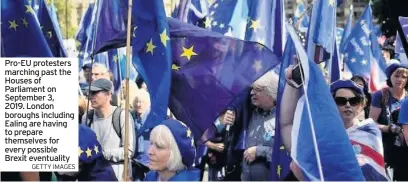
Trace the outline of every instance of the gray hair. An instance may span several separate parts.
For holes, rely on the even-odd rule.
[[[165,146],[166,143],[168,143],[168,147],[170,151],[170,154],[169,159],[167,162],[167,166],[168,170],[173,172],[185,169],[187,167],[183,164],[182,159],[182,157],[175,139],[170,130],[167,126],[163,125],[157,125],[151,132],[150,139],[156,141],[158,145]]]
[[[253,83],[253,86],[265,87],[266,90],[268,95],[272,97],[276,102],[277,98],[277,93],[278,89],[279,79],[278,75],[276,74],[272,71],[269,71],[263,75],[259,78]]]
[[[92,69],[99,68],[103,69],[104,71],[104,73],[109,73],[109,71],[107,67],[103,64],[99,63],[94,63],[93,62]]]

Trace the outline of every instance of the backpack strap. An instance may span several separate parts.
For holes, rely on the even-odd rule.
[[[112,124],[116,133],[120,139],[121,141],[120,147],[122,147],[122,135],[121,131],[122,127],[120,126],[122,126],[121,117],[120,118],[121,114],[121,113],[123,109],[119,107],[116,107],[116,108],[113,113],[112,116]]]
[[[389,88],[387,87],[385,87],[381,89],[382,95],[382,108],[386,109],[385,110],[386,116],[388,123],[391,122],[391,114],[390,109],[388,104],[389,102],[390,95]]]
[[[382,104],[383,106],[387,106],[389,101],[389,89],[386,87],[385,87],[381,89],[382,95]]]
[[[93,123],[94,119],[93,121],[94,111],[93,109],[89,111],[88,114],[88,119],[84,122],[87,122],[85,124],[90,128]]]

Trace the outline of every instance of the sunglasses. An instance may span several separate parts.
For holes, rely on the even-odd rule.
[[[355,106],[359,104],[360,104],[361,100],[361,98],[359,97],[353,97],[349,98],[343,97],[335,97],[335,103],[339,106],[343,106],[347,104],[348,101],[351,106]]]

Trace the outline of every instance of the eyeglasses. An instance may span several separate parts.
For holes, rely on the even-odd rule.
[[[348,101],[351,106],[355,106],[359,104],[360,104],[360,103],[362,99],[359,97],[353,97],[349,98],[343,97],[335,97],[335,103],[339,106],[343,106],[347,104]]]

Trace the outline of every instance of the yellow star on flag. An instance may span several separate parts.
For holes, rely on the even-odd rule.
[[[116,62],[118,61],[118,55],[116,55],[113,57],[113,61]]]
[[[175,64],[172,64],[172,70],[174,70],[178,71],[180,67]]]
[[[98,154],[99,152],[99,150],[98,146],[95,145],[94,148],[95,153]]]
[[[156,47],[153,43],[152,39],[149,40],[151,41],[147,43],[146,46],[147,47],[146,52],[146,53],[150,52],[153,56],[153,51]]]
[[[212,22],[211,18],[207,18],[205,22],[205,28],[210,28],[211,26],[211,22],[212,24],[211,20]]]
[[[9,21],[10,25],[9,27],[11,30],[11,28],[15,30],[15,32],[18,26],[15,20],[12,21]]]
[[[191,130],[189,129],[187,129],[187,137],[190,138],[191,136]]]
[[[260,20],[254,20],[256,21],[252,20],[251,21],[250,29],[251,27],[255,33],[257,30],[257,29],[261,28],[260,24]]]
[[[277,173],[280,178],[282,168],[281,167],[279,164],[277,167]]]
[[[261,60],[255,60],[254,65],[253,63],[253,68],[257,71],[255,72],[259,72],[259,71],[262,67],[262,65]]]
[[[78,148],[78,154],[79,158],[84,151],[79,147]]]
[[[88,147],[85,153],[87,154],[87,157],[91,157],[92,155],[92,150]]]
[[[335,0],[329,0],[329,5],[333,7],[334,7],[335,3]]]
[[[184,56],[185,57],[190,61],[191,57],[197,55],[193,50],[194,48],[194,46],[191,46],[191,47],[187,49],[185,47],[181,47],[183,48],[183,53],[179,56],[182,57]]]
[[[22,24],[26,27],[28,27],[28,23],[26,19],[24,18],[20,19],[22,20]]]
[[[167,40],[170,40],[167,34],[166,29],[164,29],[162,33],[160,35],[161,42],[162,42],[165,47],[166,47],[167,43]]]
[[[280,150],[284,150],[285,149],[283,145],[280,147]]]
[[[29,5],[25,5],[26,9],[26,13],[30,13],[35,14],[35,13],[31,6]]]

